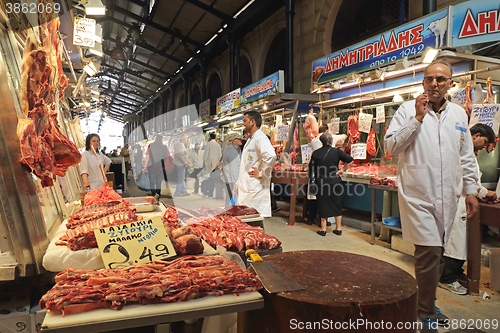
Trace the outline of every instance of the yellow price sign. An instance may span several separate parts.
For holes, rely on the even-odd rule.
[[[127,223],[94,230],[97,242],[105,267],[112,269],[121,268],[140,263],[147,263],[177,255],[163,225],[160,217],[154,217],[145,220]]]

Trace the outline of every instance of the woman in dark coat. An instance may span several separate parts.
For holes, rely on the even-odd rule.
[[[348,170],[353,161],[352,157],[340,149],[331,146],[333,139],[332,135],[328,133],[324,133],[320,137],[323,147],[313,152],[309,166],[309,177],[311,177],[312,170],[314,169],[317,187],[317,196],[318,215],[321,219],[321,230],[317,232],[320,236],[326,236],[327,218],[334,216],[336,223],[336,228],[332,231],[337,235],[341,235],[342,206],[341,206],[343,190],[341,177],[344,172]],[[346,164],[339,170],[339,161],[342,161]]]

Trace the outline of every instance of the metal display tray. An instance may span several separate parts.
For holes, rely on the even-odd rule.
[[[149,201],[146,200],[149,199],[153,199],[155,198],[151,196],[148,196],[144,197],[136,197],[124,198],[132,204],[131,209],[135,209],[137,213],[147,212],[151,212],[155,210],[159,206],[158,202],[157,204],[153,204]]]

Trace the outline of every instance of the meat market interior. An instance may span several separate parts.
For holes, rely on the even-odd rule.
[[[500,11],[494,1],[387,0],[375,1],[355,0],[0,0],[0,285],[0,332],[206,332],[382,332],[497,332],[500,324],[500,154],[497,145],[500,126]],[[422,274],[423,249],[439,252],[437,261],[425,263],[428,273]]]

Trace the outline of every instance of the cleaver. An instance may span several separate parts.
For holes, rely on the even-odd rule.
[[[304,288],[280,269],[270,262],[265,262],[255,250],[247,250],[244,254],[252,260],[250,264],[262,283],[265,289],[270,293],[276,293],[288,291],[304,290]]]

